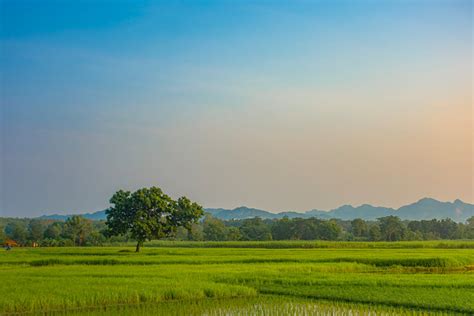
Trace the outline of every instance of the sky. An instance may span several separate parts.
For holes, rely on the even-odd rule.
[[[96,211],[109,207],[108,200],[117,189],[131,190],[157,185],[174,198],[184,195],[206,207],[232,208],[243,205],[272,211],[330,209],[346,204],[369,204],[396,207],[427,197],[473,203],[474,156],[473,151],[473,4],[470,0],[436,1],[131,1],[26,1],[0,0],[1,85],[0,215],[21,217],[55,213],[65,214]]]

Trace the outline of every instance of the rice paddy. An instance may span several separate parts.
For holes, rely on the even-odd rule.
[[[233,242],[206,243],[152,242],[138,254],[133,252],[133,247],[47,248],[20,248],[0,252],[0,272],[2,276],[0,291],[0,314],[37,313],[71,313],[79,315],[117,314],[194,315],[360,315],[465,314],[474,314],[474,242],[457,242],[372,243],[270,242],[259,243]]]

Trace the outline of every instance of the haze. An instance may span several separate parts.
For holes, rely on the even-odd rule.
[[[156,184],[173,197],[185,195],[207,207],[233,207],[244,205],[276,211],[289,210],[330,209],[341,205],[366,203],[395,207],[428,196],[443,200],[461,199],[472,204],[473,200],[472,1],[381,1],[249,2],[217,1],[151,2],[139,1],[103,2],[75,1],[61,2],[5,1],[1,2],[1,196],[0,216],[35,216],[43,214],[94,211],[108,207],[108,199],[118,188],[133,189]]]

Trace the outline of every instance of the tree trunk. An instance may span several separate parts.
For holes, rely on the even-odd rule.
[[[137,241],[136,250],[135,252],[139,252],[140,250],[141,244],[140,240],[138,243]]]

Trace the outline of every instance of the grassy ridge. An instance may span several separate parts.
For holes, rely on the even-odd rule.
[[[152,265],[175,264],[211,265],[224,264],[240,264],[247,265],[251,264],[292,263],[335,263],[350,262],[382,267],[400,266],[405,267],[451,269],[468,269],[474,260],[474,251],[470,249],[435,249],[431,248],[415,249],[352,249],[337,248],[329,249],[319,248],[311,249],[219,248],[192,249],[188,248],[149,248],[139,255],[132,252],[123,252],[123,248],[51,248],[38,250],[17,249],[13,252],[1,256],[0,265],[20,264],[33,266],[68,265]]]
[[[352,248],[359,249],[367,248],[374,249],[404,249],[427,248],[452,249],[474,249],[474,241],[470,240],[453,240],[413,241],[385,242],[363,242],[353,241],[349,242],[335,241],[307,241],[295,240],[293,241],[204,241],[154,241],[147,243],[147,247],[198,248],[265,248],[269,249],[308,248],[341,248],[348,249]],[[133,244],[124,244],[126,245],[133,246]]]
[[[2,276],[0,291],[0,313],[62,310],[86,307],[167,302],[178,300],[191,301],[213,299],[257,298],[264,294],[280,297],[284,301],[299,299],[323,299],[332,302],[358,304],[375,304],[392,308],[431,310],[449,313],[453,312],[474,313],[474,251],[469,247],[457,247],[440,248],[431,243],[425,247],[410,248],[406,247],[392,248],[373,247],[344,248],[340,245],[330,248],[285,248],[274,241],[275,247],[229,248],[198,248],[182,247],[149,247],[139,254],[132,253],[132,248],[107,247],[99,248],[52,248],[32,249],[24,248],[0,252],[0,272]]]

